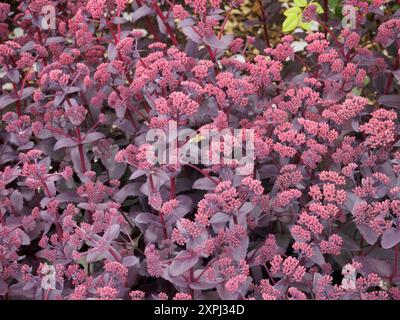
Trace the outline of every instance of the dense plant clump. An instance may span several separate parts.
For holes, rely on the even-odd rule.
[[[259,26],[257,34],[237,35],[228,32],[232,15],[240,13],[244,0],[190,0],[178,1],[132,0],[86,0],[70,1],[27,0],[0,4],[0,61],[1,65],[0,130],[0,299],[266,299],[400,299],[400,141],[399,137],[400,13],[394,0],[357,0],[306,2],[257,1],[261,15],[247,24]],[[254,131],[254,168],[246,175],[236,174],[248,162],[188,163],[159,163],[146,135],[152,128],[166,133],[173,122],[180,129],[195,129],[196,135],[177,146],[199,145],[207,129]],[[342,28],[341,6],[355,7],[354,26]],[[218,144],[210,146],[210,157],[225,147]],[[285,33],[275,40],[272,35],[281,24]],[[245,139],[237,139],[234,148],[244,148]]]

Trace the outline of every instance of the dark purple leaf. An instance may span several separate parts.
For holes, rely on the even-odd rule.
[[[135,266],[139,264],[139,258],[135,256],[127,256],[122,259],[122,264],[127,267],[131,267]]]
[[[203,38],[204,43],[210,46],[211,48],[223,50],[227,49],[231,43],[233,39],[233,37],[232,35],[228,35],[224,36],[220,39],[218,39],[218,37],[214,35],[206,37]]]
[[[176,277],[184,273],[194,266],[198,261],[198,257],[193,255],[186,251],[181,251],[175,258],[173,262],[171,264],[169,268],[169,272],[170,276],[175,277]]]
[[[382,236],[381,244],[384,249],[389,249],[393,247],[399,243],[400,241],[400,230],[392,228],[385,230]]]
[[[71,158],[73,163],[74,169],[77,173],[84,173],[82,172],[83,170],[81,169],[85,168],[86,170],[90,170],[91,166],[87,156],[85,147],[82,147],[83,155],[83,159],[81,159],[81,158],[78,146],[76,146],[72,148],[70,150]],[[83,162],[85,165],[85,167],[84,167],[83,166]]]
[[[135,22],[140,19],[153,13],[153,9],[145,5],[142,5],[142,6],[133,12],[132,17],[132,22]]]
[[[78,143],[74,140],[70,138],[60,138],[62,139],[58,140],[54,146],[53,150],[56,151],[63,148],[74,147],[78,145]]]
[[[85,135],[82,141],[83,144],[85,144],[100,140],[100,139],[104,138],[104,134],[100,132],[92,132]]]
[[[224,212],[217,212],[217,213],[213,215],[210,219],[210,222],[213,223],[225,223],[229,221],[232,217],[233,216]]]
[[[118,224],[113,224],[107,229],[104,235],[104,238],[109,241],[115,240],[119,235],[120,233],[120,225]]]
[[[362,265],[361,271],[365,273],[366,274],[375,273],[382,277],[388,277],[390,276],[392,272],[392,268],[390,264],[384,261],[374,258],[367,256],[355,256],[354,260],[361,263]]]
[[[181,29],[182,31],[188,38],[189,39],[195,43],[200,44],[202,43],[202,40],[199,34],[196,33],[192,26],[186,26],[188,27],[184,27]]]
[[[136,182],[134,183],[130,183],[126,185],[117,192],[113,197],[116,202],[120,203],[124,202],[127,197],[131,196],[135,196],[139,195],[139,189],[141,184]]]
[[[115,60],[115,57],[116,59],[118,53],[116,49],[116,46],[112,43],[110,43],[108,47],[108,52],[107,50],[108,55],[108,59],[111,61]]]
[[[368,244],[373,245],[375,244],[378,238],[378,237],[377,233],[368,226],[366,225],[357,225],[357,229],[359,230],[361,234]]]
[[[201,177],[203,178],[200,178],[194,182],[192,187],[193,189],[208,190],[214,190],[217,184],[213,181],[210,179],[206,177]]]
[[[162,226],[161,222],[160,221],[160,217],[150,213],[140,213],[135,217],[134,222],[140,224],[151,224],[153,225],[161,228]]]
[[[22,194],[17,190],[16,191],[15,189],[11,195],[10,199],[14,209],[16,213],[20,213],[23,207],[23,202],[24,202]]]
[[[60,43],[65,42],[65,38],[60,36],[56,36],[58,37],[51,37],[47,38],[46,43],[46,45],[50,45]]]
[[[2,109],[6,107],[12,103],[16,102],[19,99],[10,95],[1,95],[0,98],[0,109]]]
[[[21,98],[21,100],[23,100],[32,95],[35,90],[35,88],[33,87],[28,87],[24,88],[20,96]]]
[[[386,95],[380,96],[377,100],[378,103],[380,104],[388,107],[400,109],[400,95],[396,95],[392,94],[394,95]]]

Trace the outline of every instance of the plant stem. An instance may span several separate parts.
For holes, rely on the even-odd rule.
[[[324,11],[324,21],[327,22],[328,20],[328,13],[329,11],[328,0],[324,0],[324,9],[323,7]]]
[[[187,165],[188,166],[199,172],[212,181],[216,184],[220,183],[219,182],[219,181],[215,179],[207,173],[205,172],[201,169],[189,163],[185,165]]]
[[[228,21],[233,8],[231,7],[230,7],[221,26],[220,32],[219,33],[218,38],[221,39],[226,25]]]
[[[162,225],[163,234],[163,238],[165,241],[168,237],[168,235],[165,222],[163,213],[159,211],[160,221]],[[152,174],[150,174],[149,177],[149,181],[152,193],[154,193],[156,192],[153,179],[152,176]]]
[[[160,216],[160,220],[162,225],[163,235],[163,239],[166,240],[168,239],[168,235],[165,222],[164,217],[164,215],[161,211],[159,215]]]
[[[192,283],[194,279],[194,275],[193,266],[190,270],[190,283]],[[194,299],[194,289],[192,288],[188,288],[190,289],[190,293],[193,299]]]
[[[394,260],[392,273],[390,277],[390,281],[397,277],[398,271],[398,267],[399,249],[399,244],[398,242],[395,246],[395,249]]]
[[[51,195],[47,185],[45,181],[41,178],[40,179],[41,182],[45,193],[48,198],[51,198]]]
[[[269,270],[266,264],[264,264],[264,267],[267,273],[269,278],[271,281],[274,286],[275,284],[275,282],[269,271]]]
[[[17,109],[17,113],[19,117],[22,116],[22,112],[21,105],[20,97],[18,93],[18,89],[15,83],[13,83],[13,88],[16,95],[18,99],[16,102]]]
[[[170,180],[170,200],[174,199],[175,197],[175,177],[171,177]]]
[[[56,232],[57,234],[59,239],[58,239],[61,243],[63,234],[63,229],[61,224],[58,220],[55,222]]]
[[[147,16],[144,18],[147,26],[147,28],[152,35],[153,35],[155,40],[158,42],[160,42],[160,39],[156,31],[155,30],[153,25],[149,17],[150,16]],[[136,0],[136,1],[139,6],[143,6],[143,4],[141,0]]]
[[[122,215],[133,231],[135,228],[135,226],[129,218],[127,214],[122,210],[120,210],[121,215]]]
[[[162,12],[156,1],[153,0],[152,5],[153,8],[158,16],[161,20],[164,25],[169,36],[173,44],[177,47],[179,46],[179,42],[178,42],[173,30],[172,29]]]
[[[328,11],[329,9],[328,4],[328,0],[324,0],[323,6],[324,14],[323,18],[325,23],[327,23],[328,19]],[[327,29],[324,29],[325,33],[325,37],[327,34]]]
[[[86,167],[84,155],[83,146],[81,138],[80,128],[78,126],[76,129],[76,133],[78,141],[78,147],[80,160],[82,173],[85,173],[86,171]]]
[[[384,90],[384,94],[388,94],[391,86],[393,82],[393,73],[391,73],[387,82],[386,86]],[[396,71],[399,67],[400,62],[399,57],[398,55],[397,55],[394,67],[393,68],[394,71]]]
[[[231,6],[228,11],[221,26],[221,28],[218,35],[218,39],[221,39],[223,35],[224,30],[227,22],[228,22],[230,15],[232,11],[233,7]],[[213,50],[208,46],[208,50],[210,55],[210,58],[215,64],[216,60],[217,49]],[[205,14],[204,19],[205,21],[207,17],[207,16]]]
[[[342,53],[343,55],[343,45],[339,42],[337,38],[333,32],[323,21],[319,20],[316,21],[324,28],[325,32],[329,33],[333,39],[335,43],[339,48],[340,46],[340,50]]]
[[[263,27],[264,35],[267,47],[270,47],[270,43],[268,30],[267,25],[267,21],[264,8],[262,2],[262,0],[258,0],[260,8],[261,18],[262,23]]]
[[[109,248],[108,252],[109,250],[109,252],[117,262],[120,262],[121,260],[116,253],[115,249],[110,245]]]
[[[310,70],[308,66],[305,62],[304,59],[299,56],[300,55],[294,54],[294,58],[298,60],[304,67],[309,74],[310,72]]]

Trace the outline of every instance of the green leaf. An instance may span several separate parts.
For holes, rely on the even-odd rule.
[[[367,86],[369,83],[370,82],[370,78],[367,76],[365,76],[364,81],[364,86]]]
[[[287,17],[283,23],[282,27],[282,31],[286,33],[286,32],[290,32],[292,31],[298,26],[299,22],[299,16],[295,15],[291,15]]]
[[[290,8],[286,10],[285,9],[284,15],[287,17],[294,15],[300,15],[302,14],[302,10],[298,7],[292,7]]]
[[[294,0],[294,4],[295,2],[296,6],[301,7],[305,7],[307,4],[307,0]]]
[[[312,24],[308,22],[301,22],[300,25],[301,28],[307,31],[311,30],[311,28]]]
[[[360,96],[362,92],[362,88],[354,87],[351,91],[352,94],[356,96]]]
[[[337,6],[334,11],[335,11],[336,16],[340,18],[341,20],[343,17],[342,7],[341,6]]]
[[[329,7],[332,8],[336,8],[339,4],[339,0],[328,0]]]

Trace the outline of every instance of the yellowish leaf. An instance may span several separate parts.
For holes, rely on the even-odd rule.
[[[307,4],[307,0],[294,0],[294,4],[295,2],[296,6],[301,7],[305,7]]]
[[[298,7],[292,7],[290,8],[286,10],[285,9],[284,15],[287,17],[294,15],[300,15],[302,14],[302,10]]]
[[[283,23],[282,27],[282,31],[286,33],[286,32],[290,32],[294,30],[298,25],[300,20],[298,15],[291,15],[287,17]]]

